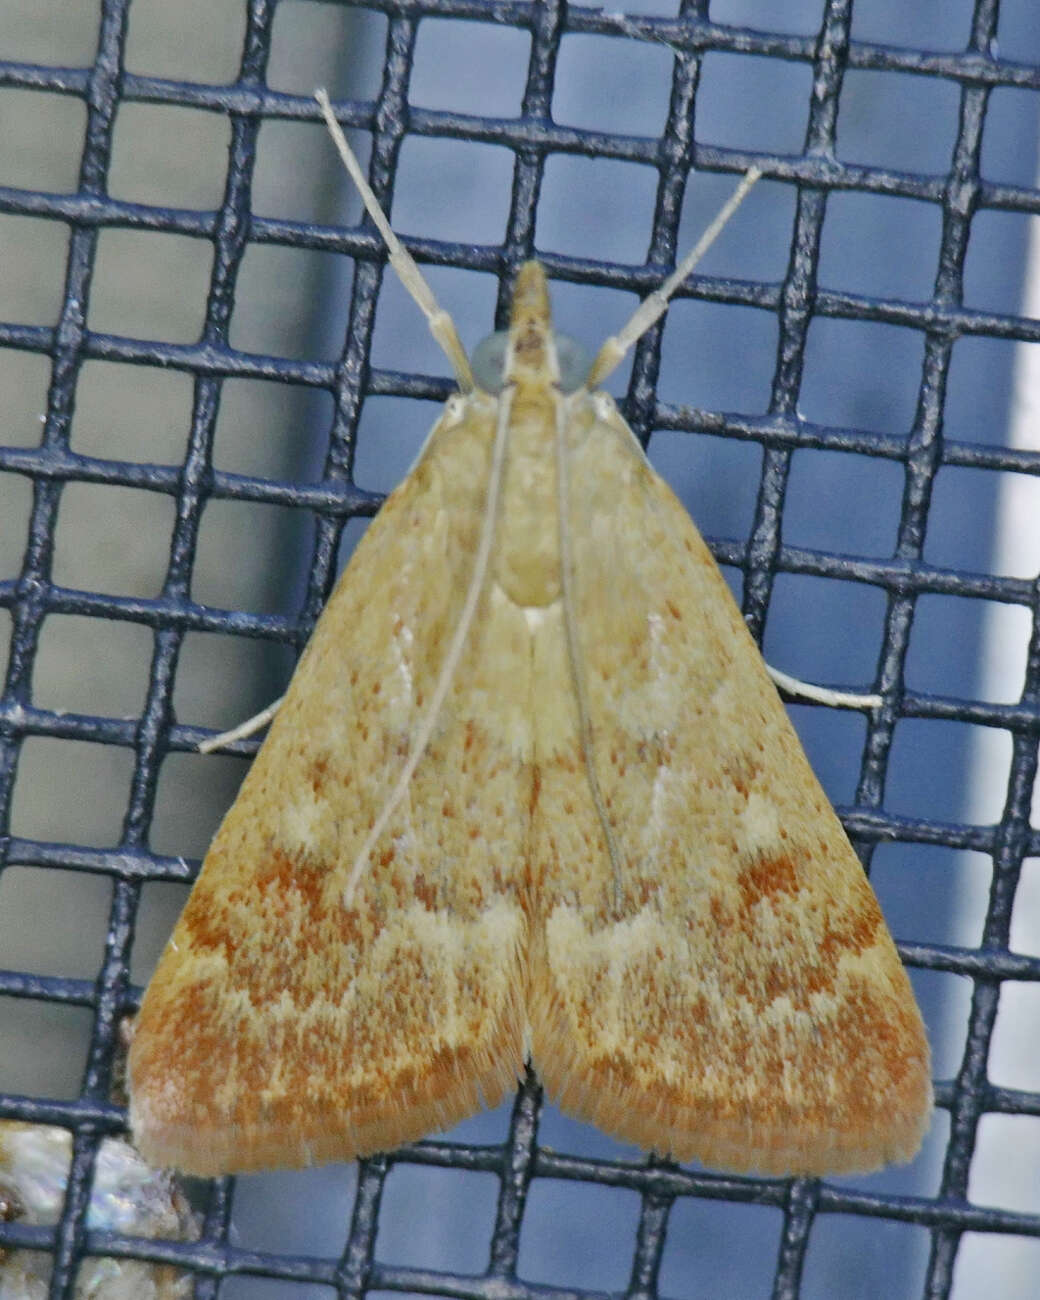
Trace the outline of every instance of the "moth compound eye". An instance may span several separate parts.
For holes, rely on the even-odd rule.
[[[498,331],[485,338],[475,349],[471,359],[471,366],[476,383],[482,390],[494,394],[500,393],[504,386],[505,359],[508,343],[508,331]],[[564,335],[556,335],[555,340],[560,376],[559,386],[562,392],[572,392],[582,387],[587,377],[591,363],[587,352],[578,342]]]
[[[505,357],[508,341],[508,331],[497,331],[484,339],[475,349],[471,358],[471,367],[476,384],[483,390],[493,394],[500,393],[504,386]]]
[[[560,376],[559,386],[563,392],[572,392],[582,387],[587,379],[591,364],[590,358],[586,350],[576,340],[564,335],[556,335],[555,339]]]

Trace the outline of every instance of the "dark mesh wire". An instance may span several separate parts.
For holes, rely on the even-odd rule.
[[[0,212],[53,216],[71,225],[65,296],[56,328],[0,322],[0,346],[46,353],[53,367],[43,439],[38,449],[0,448],[0,470],[32,479],[35,492],[23,570],[0,582],[0,602],[14,617],[10,665],[0,708],[0,828],[5,829],[21,742],[27,735],[89,740],[134,749],[135,767],[122,844],[111,850],[0,837],[1,862],[105,872],[115,881],[107,949],[97,983],[0,971],[0,994],[89,1007],[94,1017],[87,1072],[75,1102],[0,1096],[0,1116],[67,1125],[77,1132],[70,1194],[57,1232],[0,1223],[0,1241],[54,1249],[54,1295],[69,1296],[82,1252],[184,1260],[201,1268],[198,1295],[215,1295],[223,1271],[323,1282],[344,1296],[364,1289],[422,1291],[460,1296],[525,1295],[547,1290],[515,1279],[520,1232],[530,1180],[544,1176],[630,1189],[642,1198],[630,1289],[654,1295],[670,1209],[678,1196],[774,1205],[784,1220],[773,1295],[797,1296],[813,1223],[823,1214],[858,1215],[922,1225],[932,1234],[925,1296],[949,1295],[958,1247],[964,1232],[1040,1234],[1040,1215],[981,1208],[967,1200],[969,1166],[983,1114],[1040,1115],[1040,1095],[989,1085],[987,1059],[1002,982],[1039,979],[1040,959],[1009,952],[1009,927],[1021,863],[1040,852],[1040,837],[1029,821],[1040,725],[1040,642],[1036,582],[939,568],[922,559],[932,488],[940,465],[1040,473],[1040,454],[942,438],[951,348],[963,334],[1040,341],[1037,322],[962,307],[965,258],[976,209],[1040,212],[1037,192],[981,180],[980,154],[987,103],[994,87],[1040,88],[1040,68],[997,59],[992,50],[999,10],[995,1],[975,4],[969,47],[947,55],[850,42],[851,4],[829,3],[818,39],[713,26],[703,5],[686,4],[681,19],[634,20],[637,30],[665,39],[675,52],[668,130],[660,142],[557,127],[548,117],[562,32],[617,33],[618,21],[598,11],[500,0],[376,4],[389,20],[383,88],[376,103],[341,103],[341,121],[373,131],[371,175],[379,193],[391,188],[399,145],[407,132],[491,141],[512,150],[516,159],[506,238],[501,249],[410,240],[421,261],[498,272],[530,255],[543,162],[555,150],[653,163],[659,178],[649,266],[635,269],[550,255],[544,259],[555,278],[648,292],[675,251],[681,203],[691,168],[739,172],[752,162],[798,189],[797,217],[787,276],[777,285],[703,279],[696,292],[712,301],[766,306],[780,322],[770,413],[754,419],[665,406],[654,401],[659,342],[656,331],[638,347],[625,411],[638,435],[663,427],[760,441],[765,459],[749,543],[716,545],[718,556],[745,569],[745,614],[760,633],[777,571],[867,580],[888,595],[880,678],[887,704],[870,724],[855,808],[842,811],[867,863],[881,840],[970,848],[992,856],[994,872],[982,944],[974,950],[904,942],[901,953],[914,967],[966,975],[973,987],[966,1047],[956,1078],[938,1084],[938,1102],[952,1117],[941,1190],[935,1197],[885,1195],[808,1182],[748,1180],[658,1166],[607,1165],[557,1154],[537,1145],[538,1091],[531,1081],[521,1092],[505,1149],[431,1143],[409,1150],[408,1160],[496,1174],[500,1190],[488,1272],[482,1277],[438,1275],[373,1261],[386,1160],[362,1164],[349,1239],[339,1262],[254,1254],[228,1241],[229,1185],[215,1185],[202,1243],[137,1245],[116,1234],[84,1230],[90,1171],[98,1135],[120,1133],[124,1113],[109,1100],[120,1019],[137,1004],[127,965],[142,882],[187,878],[185,865],[148,851],[160,756],[195,746],[205,733],[174,722],[170,705],[179,649],[186,631],[207,630],[303,642],[327,590],[343,520],[374,505],[351,481],[353,439],[364,393],[443,396],[444,383],[366,369],[383,250],[368,229],[344,231],[250,217],[250,186],[261,119],[316,119],[312,101],[264,89],[275,3],[251,3],[238,82],[221,88],[122,74],[121,54],[130,2],[105,3],[97,61],[84,69],[0,63],[0,86],[42,88],[84,98],[90,106],[79,188],[69,196],[2,188]],[[277,361],[231,350],[227,334],[240,263],[250,239],[341,251],[359,259],[345,345],[339,363]],[[91,333],[85,325],[98,232],[109,223],[210,238],[216,248],[203,337],[195,348]],[[287,504],[319,512],[309,587],[296,621],[202,608],[188,599],[201,507],[209,497]],[[814,315],[904,325],[925,340],[916,418],[907,438],[803,425],[796,417],[808,325]],[[165,589],[157,600],[103,596],[51,584],[52,544],[59,496],[72,481],[149,487],[176,497],[177,516]],[[1002,706],[901,690],[915,600],[928,591],[1020,604],[1033,614],[1025,690],[1018,704]],[[115,112],[121,100],[197,106],[231,115],[232,131],[225,201],[214,214],[115,203],[105,195]],[[942,252],[932,300],[911,304],[815,289],[827,195],[844,190],[918,198],[942,206]],[[991,828],[916,819],[885,811],[883,794],[895,723],[900,716],[970,722],[1007,730],[1014,750],[1003,817]],[[906,474],[897,547],[887,561],[851,559],[781,544],[781,520],[791,452],[797,445],[850,450],[895,461]],[[183,465],[161,466],[97,459],[71,453],[67,438],[77,373],[85,357],[174,366],[196,376],[191,438]],[[897,70],[947,80],[960,89],[960,112],[950,174],[933,177],[834,162],[838,94],[847,68]],[[220,386],[227,376],[291,379],[335,394],[324,479],[309,486],[213,471],[209,460]],[[55,611],[141,623],[155,633],[150,688],[140,720],[59,714],[33,706],[30,683],[41,623]],[[480,18],[527,29],[532,42],[522,121],[508,122],[405,109],[417,23],[425,15]],[[797,157],[719,150],[692,138],[700,59],[711,49],[810,63],[814,82],[805,148]]]

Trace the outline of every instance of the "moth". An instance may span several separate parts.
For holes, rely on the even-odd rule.
[[[453,365],[458,382],[409,477],[387,498],[328,602],[257,758],[220,830],[144,997],[130,1054],[131,1126],[148,1160],[203,1175],[348,1159],[421,1138],[505,1097],[528,1059],[561,1109],[657,1154],[734,1171],[810,1175],[872,1169],[916,1153],[932,1103],[927,1039],[913,993],[862,867],[810,768],[759,653],[705,543],[600,384],[690,271],[695,251],[585,370],[573,373],[552,328],[545,271],[534,261],[518,269],[508,333],[469,358],[408,253],[397,242],[322,96],[328,126],[402,277]]]

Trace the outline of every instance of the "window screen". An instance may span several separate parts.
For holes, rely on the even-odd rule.
[[[1040,998],[1040,847],[1034,790],[1038,742],[1040,515],[1037,135],[1040,39],[1029,0],[908,6],[891,0],[634,4],[622,11],[515,0],[386,0],[366,6],[310,0],[89,0],[70,7],[0,2],[0,661],[0,1116],[75,1134],[67,1194],[58,1178],[56,1224],[34,1224],[0,1195],[0,1246],[51,1252],[51,1296],[74,1296],[76,1270],[99,1256],[183,1263],[196,1296],[304,1298],[379,1292],[453,1296],[876,1297],[1032,1297],[1040,1261]],[[452,384],[422,319],[394,279],[321,125],[311,91],[326,84],[387,208],[470,348],[504,318],[512,270],[536,253],[550,274],[558,327],[594,350],[692,243],[747,165],[766,175],[668,313],[610,383],[632,426],[705,533],[771,663],[804,679],[885,694],[876,714],[791,704],[795,724],[863,859],[910,970],[934,1047],[938,1110],[921,1156],[904,1169],[820,1182],[741,1178],[654,1161],[556,1113],[529,1078],[514,1103],[385,1159],[182,1188],[201,1216],[197,1241],[147,1240],[87,1211],[99,1142],[122,1133],[122,1033],[256,743],[204,758],[195,745],[280,695],[336,574],[384,495],[405,472]]]

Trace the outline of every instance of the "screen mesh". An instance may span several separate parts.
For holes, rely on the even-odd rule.
[[[0,192],[10,291],[0,302],[8,433],[1,434],[0,609],[10,640],[0,715],[0,880],[58,880],[54,893],[0,893],[0,1041],[8,1060],[0,1117],[63,1126],[76,1134],[69,1190],[56,1228],[0,1221],[0,1243],[53,1252],[52,1296],[71,1296],[83,1254],[183,1261],[199,1295],[344,1295],[373,1290],[461,1296],[631,1294],[871,1295],[967,1296],[977,1265],[1002,1297],[1032,1295],[1040,1214],[1013,1190],[1015,1165],[1039,1152],[1040,1054],[1021,1045],[1040,975],[1040,839],[1032,817],[1040,719],[1035,434],[1021,438],[1009,394],[1028,406],[1029,345],[1040,341],[1024,281],[1029,217],[1040,209],[1034,177],[1040,54],[1024,5],[954,5],[926,31],[893,3],[792,5],[780,32],[770,6],[686,4],[667,15],[491,0],[387,0],[364,8],[314,1],[187,7],[155,41],[172,50],[166,76],[134,65],[134,29],[162,12],[143,0],[104,0],[90,16],[90,46],[75,47],[71,19],[19,20],[0,41],[0,86],[25,148],[10,150]],[[727,1177],[568,1141],[528,1078],[507,1121],[361,1163],[334,1249],[281,1249],[233,1224],[256,1179],[207,1187],[201,1240],[154,1243],[87,1224],[90,1179],[99,1140],[124,1131],[118,1096],[121,1030],[242,765],[192,756],[199,740],[278,694],[331,586],[345,529],[348,544],[407,462],[393,460],[392,433],[452,391],[417,322],[395,327],[392,280],[371,227],[337,219],[337,204],[358,205],[336,173],[309,88],[331,77],[339,116],[370,153],[371,180],[451,310],[448,286],[496,297],[500,324],[513,269],[537,251],[562,299],[625,316],[693,239],[697,185],[763,168],[761,223],[732,237],[744,263],[708,262],[636,350],[623,400],[631,428],[683,478],[703,439],[714,486],[751,482],[745,526],[698,516],[768,654],[775,622],[807,635],[806,675],[830,678],[884,693],[885,706],[838,736],[815,708],[796,711],[811,751],[846,824],[875,881],[918,990],[937,1052],[937,1118],[930,1144],[910,1172],[819,1182]],[[409,199],[402,177],[424,148],[449,142],[486,148],[498,234],[473,236],[442,238],[436,188]],[[430,105],[429,68],[465,44],[469,28],[496,44],[520,101],[512,113]],[[552,199],[584,161],[630,166],[604,175],[604,228],[644,197],[637,253],[620,252],[577,217],[553,224]],[[212,187],[209,204],[165,202],[168,109],[186,110],[173,131],[219,131],[220,168],[189,146],[185,170]],[[702,305],[722,312],[736,390],[684,389],[692,346],[711,357],[715,316],[694,319],[690,344],[669,344],[673,322]],[[408,1230],[457,1194],[474,1264],[409,1251]],[[302,182],[278,213],[255,202],[273,192],[270,157],[303,169],[297,149],[333,176],[306,216]],[[582,123],[574,86],[596,80],[611,111],[661,103],[657,131]],[[103,921],[77,974],[60,953],[62,927],[88,923],[77,889],[104,882]],[[153,272],[183,279],[185,309],[153,334],[136,311]],[[384,1193],[403,1170],[483,1175],[476,1194],[449,1181],[390,1210]],[[192,75],[199,25],[234,42],[237,69],[216,79]],[[580,1227],[562,1246],[535,1200],[548,1185],[566,1186]],[[871,218],[853,205],[903,199],[858,284]],[[118,833],[57,815],[67,800],[92,811],[118,796]],[[856,592],[852,640],[834,642],[832,585]],[[914,222],[926,221],[917,283],[885,278],[916,239]],[[23,311],[19,274],[59,285],[49,307]],[[320,12],[365,51],[354,63],[310,26]],[[274,655],[240,659],[207,695],[206,670],[248,646]],[[141,679],[101,683],[123,653],[122,635]],[[913,378],[909,403],[885,396],[889,367]],[[861,547],[844,516],[892,527]],[[429,183],[471,203],[452,163]],[[984,686],[1001,650],[1010,653],[1014,681]],[[277,409],[271,451],[251,403]],[[143,110],[155,111],[128,149],[119,131]],[[19,236],[32,225],[42,242],[19,268]],[[125,293],[107,297],[106,273],[123,258]],[[1004,520],[1026,550],[999,558]],[[268,156],[263,143],[288,129],[308,129]],[[73,170],[32,169],[75,148]],[[287,1183],[314,1214],[317,1185]],[[57,1045],[38,1062],[22,1044],[37,1037]],[[742,406],[745,371],[769,380]],[[607,1247],[623,1256],[617,1276],[597,1266]],[[55,1083],[65,1042],[74,1084]],[[831,391],[845,379],[858,396],[852,409]],[[146,415],[135,399],[154,384],[159,397]],[[272,299],[242,312],[260,282]],[[600,1198],[625,1193],[623,1220]],[[800,145],[783,147],[789,123],[800,123]],[[289,336],[267,332],[287,308]],[[204,280],[190,255],[206,250]],[[232,445],[235,419],[251,434]]]

